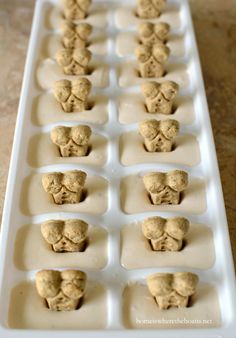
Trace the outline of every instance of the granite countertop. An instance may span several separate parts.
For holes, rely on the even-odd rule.
[[[191,7],[201,61],[216,146],[223,188],[234,258],[236,263],[236,143],[236,28],[236,0],[196,0],[190,0]],[[29,35],[31,27],[31,22],[33,13],[34,1],[30,0],[0,0],[0,77],[2,85],[0,89],[0,179],[0,216],[1,216],[4,198],[16,117]]]

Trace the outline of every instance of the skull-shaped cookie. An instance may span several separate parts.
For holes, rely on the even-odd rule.
[[[190,297],[195,293],[198,280],[198,275],[188,272],[178,272],[176,273],[157,273],[148,277],[147,278],[147,284],[150,292],[160,309],[167,309],[172,307],[183,308],[188,306]]]
[[[135,50],[135,54],[137,58],[139,65],[139,71],[142,78],[156,78],[161,77],[163,76],[165,72],[164,68],[164,64],[168,57],[170,53],[170,50],[164,43],[160,42],[156,42],[155,44],[151,46],[143,45],[139,45]]]
[[[170,28],[169,24],[161,22],[159,23],[154,24],[150,22],[146,22],[139,25],[139,29],[138,30],[140,42],[145,45],[150,46],[154,45],[156,43],[161,42],[165,42],[167,38]]]
[[[66,49],[62,49],[56,53],[55,58],[58,64],[66,75],[84,75],[88,74],[89,70],[88,69],[88,65],[91,59],[92,54],[91,53],[87,48],[74,48],[76,49],[64,48]]]
[[[180,203],[180,193],[186,189],[188,185],[188,174],[181,170],[175,170],[167,173],[158,172],[154,172],[144,175],[143,180],[145,188],[149,194],[151,199],[152,204],[156,205],[167,204],[171,204],[176,205]]]
[[[168,152],[172,151],[173,143],[174,139],[178,133],[179,129],[179,125],[178,121],[170,119],[166,120],[158,121],[153,119],[151,120],[147,120],[140,123],[139,127],[139,131],[144,140],[145,149],[149,152]]]
[[[142,85],[141,88],[142,94],[144,95],[145,99],[146,106],[148,113],[157,113],[164,114],[168,115],[172,113],[173,109],[173,102],[177,94],[179,87],[175,82],[171,81],[166,81],[162,83],[154,82],[156,81],[152,81]]]
[[[183,241],[184,237],[188,231],[189,227],[189,222],[186,218],[180,217],[176,217],[167,219],[160,217],[152,217],[145,219],[142,223],[142,231],[144,235],[150,242],[152,250],[157,251],[178,251],[182,249],[183,245]]]
[[[91,90],[92,85],[90,81],[86,78],[78,78],[72,81],[66,80],[59,80],[54,83],[53,88],[53,93],[56,99],[62,107],[63,111],[68,112],[80,112],[88,109],[89,107],[88,100],[88,96]]]
[[[86,23],[81,23],[77,24],[77,25],[70,21],[64,21],[61,28],[62,32],[62,45],[66,48],[70,49],[79,48],[85,48],[88,43],[88,39],[92,32],[92,27],[90,24]]]
[[[78,170],[74,170],[72,171],[68,171],[64,173],[58,172],[54,172],[43,174],[42,180],[42,184],[45,191],[52,196],[55,203],[58,204],[67,204],[65,203],[73,204],[81,202],[83,195],[83,190],[85,182],[87,175],[85,172]]]
[[[55,252],[80,252],[85,250],[87,242],[87,238],[88,224],[80,219],[69,219],[65,220],[50,220],[45,222],[41,224],[41,232],[46,242],[50,244]]]
[[[166,0],[137,0],[137,15],[141,18],[147,19],[151,19],[158,18],[160,15],[165,5]]]
[[[80,157],[88,155],[89,141],[91,134],[91,128],[86,125],[80,125],[78,126],[70,127],[60,126],[54,127],[51,132],[51,138],[52,142],[58,146],[60,153],[61,157]]]
[[[51,310],[58,311],[69,311],[78,309],[81,304],[82,299],[84,295],[86,282],[86,275],[84,272],[77,270],[67,270],[63,271],[51,270],[42,270],[36,273],[36,288],[38,293],[41,297],[45,299],[47,307]]]
[[[66,19],[72,21],[77,20],[81,20],[85,18],[88,14],[88,11],[92,1],[90,0],[63,0],[64,8],[64,15]]]

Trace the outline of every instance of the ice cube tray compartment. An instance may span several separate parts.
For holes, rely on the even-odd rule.
[[[84,20],[94,25],[94,37],[105,37],[95,57],[95,61],[105,66],[105,73],[100,73],[100,88],[93,88],[90,98],[93,103],[91,110],[80,113],[63,113],[52,94],[51,85],[54,79],[67,78],[59,73],[53,73],[55,77],[48,82],[41,76],[38,82],[39,67],[52,63],[52,56],[59,42],[60,8],[56,0],[39,0],[37,3],[28,54],[17,123],[5,204],[1,237],[0,294],[0,335],[7,337],[51,337],[52,331],[59,337],[75,337],[82,333],[88,338],[109,336],[154,337],[181,337],[234,338],[236,310],[235,305],[235,281],[225,213],[215,151],[196,46],[187,0],[169,0],[162,16],[156,21],[167,21],[171,26],[169,43],[173,53],[167,66],[177,75],[165,75],[181,85],[175,104],[175,114],[165,116],[147,113],[139,85],[143,80],[138,77],[132,49],[135,44],[137,24],[142,21],[134,15],[134,1],[116,1],[94,0],[90,15]],[[53,313],[48,310],[37,295],[34,285],[35,272],[43,268],[67,269],[71,267],[81,269],[88,274],[88,286],[83,306],[80,310],[69,313]],[[145,278],[155,272],[173,272],[187,270],[198,274],[200,282],[193,306],[182,311],[175,309],[165,312],[154,308],[153,300],[147,290]],[[179,253],[152,252],[140,232],[142,219],[157,215],[164,217],[184,216],[190,220],[191,226],[186,240],[188,245]],[[53,253],[40,236],[40,225],[44,220],[79,218],[89,223],[91,247],[79,254]],[[156,207],[148,203],[148,197],[140,182],[143,174],[149,171],[168,171],[176,168],[188,171],[191,184],[196,186],[186,194],[181,205]],[[180,121],[179,139],[186,137],[186,148],[176,147],[174,151],[188,151],[191,156],[184,158],[174,152],[167,154],[144,154],[141,140],[138,134],[138,122],[152,118],[173,118]],[[54,206],[42,188],[40,180],[43,172],[66,171],[80,168],[88,173],[86,199],[79,205]],[[49,138],[51,129],[57,125],[73,126],[79,124],[89,124],[93,131],[91,139],[91,153],[85,158],[60,158]],[[181,318],[212,319],[212,322],[198,325],[165,325],[155,322],[145,323],[145,319],[161,319],[164,315],[166,319]],[[141,149],[138,155],[142,160],[129,156],[130,138],[136,139],[134,149]],[[129,48],[122,52],[120,42],[126,35],[132,39]],[[143,260],[137,260],[137,252],[146,254]],[[39,249],[33,251],[33,242],[37,239]],[[127,180],[129,186],[129,195],[123,185]],[[119,200],[125,192],[128,199]],[[97,139],[101,142],[96,154]],[[86,254],[90,259],[90,264],[86,264]],[[48,41],[52,41],[52,48],[48,48]],[[153,258],[163,256],[163,261]],[[126,71],[133,76],[128,78]],[[49,103],[50,111],[45,109]],[[129,176],[135,181],[128,181]],[[132,204],[135,199],[140,202]],[[135,237],[137,242],[134,248]]]

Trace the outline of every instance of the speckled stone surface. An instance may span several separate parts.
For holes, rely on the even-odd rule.
[[[236,0],[190,0],[191,7],[203,72],[216,146],[223,188],[231,239],[235,262],[236,260],[236,107],[236,20]],[[0,215],[2,212],[6,183],[18,104],[29,35],[30,31],[34,5],[34,0],[0,0],[0,77],[1,81],[0,94],[0,194]]]

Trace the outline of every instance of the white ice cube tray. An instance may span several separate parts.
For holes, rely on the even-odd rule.
[[[169,46],[173,50],[167,65],[167,78],[180,84],[176,113],[169,117],[179,119],[181,126],[181,135],[191,134],[194,145],[190,158],[168,155],[164,156],[157,154],[139,163],[121,153],[126,147],[119,147],[121,134],[138,131],[138,122],[151,116],[142,112],[142,99],[139,85],[143,80],[136,76],[136,66],[133,51],[138,24],[142,21],[134,15],[134,1],[111,1],[95,0],[87,20],[94,26],[94,36],[101,36],[107,40],[107,53],[104,55],[104,40],[101,47],[96,46],[98,52],[93,59],[108,66],[109,85],[104,88],[93,88],[92,95],[107,97],[103,120],[78,114],[78,120],[71,114],[47,124],[34,118],[39,113],[35,101],[39,95],[51,94],[50,87],[42,88],[37,78],[37,70],[47,57],[51,57],[58,43],[60,15],[60,4],[55,0],[37,0],[26,65],[17,121],[2,222],[0,254],[0,337],[65,337],[135,337],[177,337],[232,338],[236,336],[236,314],[235,277],[221,185],[214,144],[194,33],[187,0],[170,0],[158,21],[167,21],[171,27]],[[215,303],[219,302],[220,319],[216,326],[206,328],[203,324],[178,327],[171,325],[164,329],[145,326],[140,331],[138,323],[127,319],[132,312],[139,311],[140,318],[145,318],[145,305],[151,298],[140,299],[140,304],[124,302],[124,294],[133,286],[145,288],[145,278],[153,272],[185,271],[197,272],[200,280],[199,288],[203,285],[211,285],[217,292]],[[60,323],[61,313],[51,316],[50,311],[39,307],[40,311],[36,310],[34,325],[28,317],[27,306],[34,312],[31,302],[34,297],[28,298],[17,287],[23,283],[33,285],[36,271],[45,268],[65,269],[74,267],[87,272],[89,282],[105,287],[105,314],[101,325],[94,328],[93,323],[97,312],[99,319],[102,315],[99,306],[91,318],[91,326],[84,327],[80,320],[80,310],[73,314],[72,325],[70,316],[64,328]],[[210,241],[190,252],[179,261],[170,257],[165,266],[153,258],[138,269],[136,259],[125,260],[124,243],[126,238],[121,239],[122,228],[132,223],[135,229],[143,218],[156,215],[168,217],[180,215],[188,218],[192,224],[204,224]],[[26,178],[46,172],[71,170],[80,169],[86,171],[89,177],[99,176],[108,182],[107,198],[103,204],[106,211],[96,209],[91,203],[101,196],[98,188],[88,201],[90,212],[84,212],[84,206],[59,206],[54,208],[48,203],[44,204],[43,212],[37,213],[37,203],[33,205],[34,213],[27,209],[31,181],[25,190]],[[30,224],[36,229],[42,221],[51,219],[81,218],[97,229],[103,228],[107,234],[103,239],[107,246],[107,256],[104,263],[99,265],[95,257],[102,253],[93,248],[93,255],[88,257],[89,262],[86,268],[86,259],[80,260],[80,252],[76,259],[65,253],[43,260],[40,256],[42,248],[30,244],[29,234],[21,229]],[[194,194],[186,193],[186,201],[191,201],[192,208],[183,202],[178,206],[150,206],[145,202],[140,210],[133,209],[132,200],[139,199],[140,184],[133,184],[128,191],[131,199],[120,202],[120,196],[127,198],[127,192],[123,191],[123,179],[132,174],[135,182],[140,182],[142,174],[149,171],[167,171],[175,168],[186,170],[191,178],[200,179],[201,185]],[[84,122],[92,127],[93,132],[107,138],[107,154],[101,163],[73,158],[50,157],[38,159],[38,154],[43,148],[31,148],[38,144],[32,141],[38,134],[48,137],[52,127],[63,124],[71,126]],[[180,313],[178,309],[161,311],[156,308],[156,318],[162,318],[172,313],[174,318],[189,319],[190,308]],[[204,309],[204,297],[200,301],[197,297],[194,306],[209,319],[216,309],[210,304]],[[120,97],[138,101],[137,116],[125,103],[126,111],[120,111]],[[129,48],[120,50],[119,41],[123,33],[131,39]],[[202,260],[202,264],[196,263],[196,256],[203,254],[207,246],[211,247],[209,256]],[[47,199],[40,184],[36,184],[35,196]],[[89,313],[93,299],[88,303],[86,294],[83,309]],[[49,324],[42,323],[40,310],[48,314]],[[48,36],[55,44],[52,50],[46,48]],[[126,14],[125,22],[120,19],[121,12]],[[178,54],[178,43],[185,49]],[[54,152],[49,149],[45,149],[47,155]],[[167,116],[154,115],[158,119]],[[125,66],[125,73],[120,70]],[[19,240],[19,232],[23,239]]]

